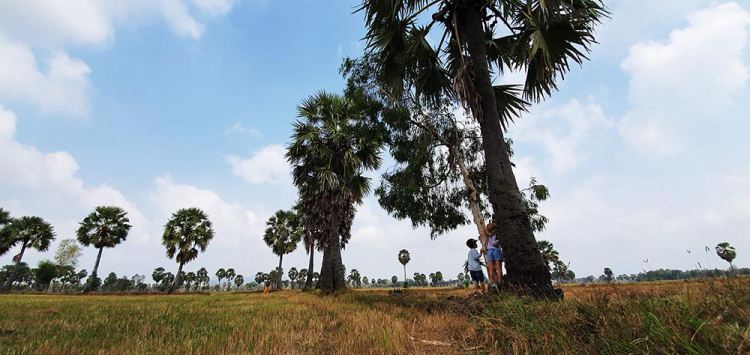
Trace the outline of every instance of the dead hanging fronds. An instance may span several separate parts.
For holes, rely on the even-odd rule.
[[[474,65],[473,61],[466,59],[456,72],[453,81],[453,86],[459,100],[466,111],[471,113],[474,118],[478,121],[481,122],[483,118],[482,108],[481,106],[482,100],[476,89],[474,78]]]

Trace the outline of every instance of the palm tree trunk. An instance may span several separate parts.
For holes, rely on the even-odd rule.
[[[493,207],[494,219],[502,233],[501,244],[505,253],[507,275],[503,280],[539,296],[554,298],[559,297],[552,286],[550,273],[543,264],[530,223],[523,209],[521,195],[511,165],[497,108],[487,60],[485,42],[486,36],[483,25],[480,9],[483,1],[466,1],[461,16],[460,26],[467,42],[467,48],[474,65],[474,79],[477,92],[481,98],[481,109],[484,116],[479,119],[485,155],[485,163],[488,175],[489,199]]]
[[[404,263],[404,286],[408,285],[407,284],[406,282],[407,282],[406,270],[406,266]]]
[[[97,277],[98,268],[100,263],[101,256],[103,251],[103,247],[99,247],[99,251],[96,259],[94,268],[87,282],[84,292],[88,292],[93,291],[93,284]]]
[[[182,279],[181,275],[183,270],[184,262],[181,262],[179,266],[175,280],[172,286],[169,291],[169,293],[171,293],[178,289],[181,283]]]
[[[283,254],[280,255],[278,270],[277,289],[282,289],[282,268]]]
[[[28,239],[24,239],[24,241],[22,245],[22,248],[16,261],[16,263],[11,274],[9,279],[7,281],[5,287],[5,289],[9,291],[12,289],[12,285],[15,280],[16,277],[19,270],[20,264],[26,248],[28,243]]]
[[[332,293],[346,288],[345,278],[341,253],[339,232],[340,212],[341,208],[335,202],[332,210],[330,230],[324,254],[323,264],[320,277],[320,287],[323,293]]]
[[[305,285],[303,289],[303,293],[305,291],[311,290],[313,286],[312,283],[313,276],[314,270],[313,271],[314,265],[314,255],[315,251],[314,246],[314,242],[313,244],[310,248],[310,257],[306,280]]]

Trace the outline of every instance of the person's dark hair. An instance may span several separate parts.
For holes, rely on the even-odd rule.
[[[477,241],[475,239],[471,238],[466,241],[466,243],[467,247],[472,248],[476,248],[477,246]]]

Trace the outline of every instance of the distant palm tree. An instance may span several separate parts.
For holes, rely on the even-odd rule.
[[[195,283],[197,284],[196,274],[193,272],[189,272],[185,274],[186,288],[186,289],[189,293],[191,290],[191,285]]]
[[[240,286],[242,286],[244,283],[244,277],[241,275],[237,275],[234,280],[234,282],[236,286],[236,290],[239,290]]]
[[[177,275],[171,288],[170,292],[179,287],[181,282],[181,276],[183,265],[197,258],[199,252],[205,252],[208,244],[214,237],[214,231],[211,223],[207,215],[201,210],[197,208],[189,208],[187,209],[181,209],[174,213],[171,218],[165,226],[165,231],[162,240],[162,244],[167,248],[167,255],[170,259],[174,257],[179,264]]]
[[[287,276],[288,276],[290,280],[291,288],[294,289],[295,287],[296,282],[298,275],[299,277],[299,272],[296,267],[292,267],[288,272]]]
[[[232,282],[235,276],[235,270],[232,268],[230,268],[226,270],[227,286],[227,290],[230,290]]]
[[[730,263],[730,267],[733,271],[733,266],[732,261],[736,258],[736,253],[735,248],[731,246],[728,242],[722,242],[715,247],[717,255],[722,259]]]
[[[218,280],[219,290],[221,290],[221,280],[225,278],[226,278],[226,270],[223,268],[219,268],[221,269],[218,269],[215,275],[217,276]]]
[[[554,248],[553,244],[545,240],[541,240],[537,242],[539,250],[541,254],[542,259],[545,265],[547,266],[548,270],[552,270],[551,269],[550,263],[554,263],[553,264],[559,260],[559,254]]]
[[[399,262],[403,265],[404,269],[404,286],[406,286],[407,275],[406,270],[406,266],[409,262],[410,260],[410,256],[409,252],[405,249],[403,249],[398,253],[398,258]]]
[[[210,279],[207,269],[205,267],[201,267],[196,273],[197,282],[199,283],[199,289],[201,289],[208,286]]]
[[[290,253],[295,250],[302,237],[302,231],[299,227],[299,222],[297,217],[292,211],[278,210],[266,223],[267,227],[263,239],[266,244],[272,248],[273,253],[279,257],[278,275],[277,284],[277,289],[282,289],[282,284],[281,280],[283,272],[282,265],[284,255]]]
[[[99,206],[82,221],[77,231],[77,238],[80,243],[85,246],[92,246],[99,249],[94,268],[85,288],[85,292],[93,291],[94,283],[97,278],[98,269],[104,247],[113,248],[117,245],[126,240],[131,226],[124,210],[118,207],[110,206]]]
[[[42,252],[47,251],[51,243],[55,238],[55,233],[53,227],[43,219],[39,217],[34,217],[25,216],[17,219],[10,219],[0,232],[0,255],[4,254],[19,243],[21,243],[21,248],[20,253],[14,256],[15,265],[12,272],[5,285],[5,290],[10,290],[17,274],[23,256],[26,248],[32,248]],[[6,216],[6,221],[10,218]]]

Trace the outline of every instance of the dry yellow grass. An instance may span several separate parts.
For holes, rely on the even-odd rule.
[[[582,286],[564,286],[566,301],[550,302],[505,296],[492,300],[473,295],[470,290],[450,288],[413,288],[402,294],[380,289],[357,290],[337,296],[325,297],[293,291],[274,292],[268,295],[257,293],[225,293],[174,295],[0,295],[0,353],[74,354],[85,353],[256,353],[292,354],[321,353],[341,354],[431,353],[738,353],[750,351],[748,281],[737,279],[730,282],[691,282]]]

